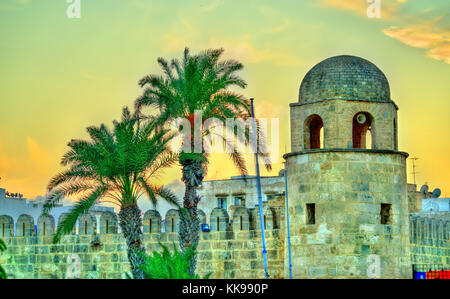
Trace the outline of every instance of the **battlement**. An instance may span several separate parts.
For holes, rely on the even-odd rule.
[[[231,220],[227,211],[222,208],[216,208],[212,210],[208,218],[202,210],[198,211],[199,219],[201,224],[209,224],[211,231],[235,231],[256,230],[260,230],[258,207],[248,209],[242,206],[233,207]],[[15,223],[12,217],[8,215],[0,215],[0,237],[48,236],[53,234],[59,222],[68,214],[64,213],[59,216],[57,223],[52,215],[39,216],[36,223],[34,219],[31,215],[25,214],[20,215]],[[95,215],[91,213],[83,215],[78,219],[76,227],[74,227],[73,234],[84,235],[88,235],[96,233],[103,234],[113,234],[121,231],[118,225],[118,218],[117,214],[110,211],[97,210]],[[166,212],[164,221],[157,210],[149,210],[144,213],[143,218],[143,233],[179,232],[180,215],[178,210],[172,209]],[[281,207],[271,207],[267,205],[263,205],[263,217],[266,230],[278,229],[282,228],[284,209]]]

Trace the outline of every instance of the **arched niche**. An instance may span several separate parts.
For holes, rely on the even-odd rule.
[[[116,214],[112,212],[103,212],[101,216],[100,217],[100,233],[103,234],[116,234],[118,229],[118,222]]]
[[[160,213],[156,210],[149,210],[145,212],[143,220],[144,233],[160,233],[161,231],[161,217]]]
[[[16,227],[17,232],[17,236],[30,236],[34,235],[34,220],[32,216],[24,214],[23,214],[21,215],[20,215],[17,221]]]
[[[272,210],[269,206],[263,206],[263,214],[264,228],[268,230],[270,230],[274,228],[274,214]],[[253,226],[255,230],[260,230],[261,228],[260,221],[260,217],[259,210],[258,206],[255,206],[255,208],[253,212]]]
[[[178,210],[172,209],[168,211],[167,212],[165,218],[165,231],[168,232],[177,232],[179,231],[180,219],[180,213]]]
[[[95,216],[89,213],[88,213],[81,215],[78,219],[78,233],[81,235],[88,235],[93,234],[96,230],[96,220]]]
[[[249,230],[250,228],[250,214],[247,208],[243,207],[240,207],[236,208],[233,214],[232,226],[234,231]]]
[[[14,236],[14,221],[12,217],[8,215],[1,215],[0,218],[0,236],[3,237],[10,237]]]
[[[228,229],[229,217],[229,216],[226,210],[222,208],[216,208],[214,209],[213,209],[210,215],[210,225],[211,231],[225,231]]]
[[[42,215],[38,217],[37,231],[38,235],[43,236],[48,236],[53,234],[55,230],[55,221],[53,216],[51,215]]]

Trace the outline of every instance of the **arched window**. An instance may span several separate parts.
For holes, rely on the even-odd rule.
[[[352,132],[353,142],[353,148],[366,149],[373,149],[373,118],[369,113],[365,112],[360,112],[354,115],[353,122],[353,128]]]
[[[304,134],[305,144],[305,149],[318,149],[324,147],[324,136],[323,123],[322,119],[319,115],[315,114],[308,117],[305,123],[305,130]]]

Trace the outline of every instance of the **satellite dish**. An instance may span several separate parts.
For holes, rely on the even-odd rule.
[[[362,124],[366,123],[367,119],[366,115],[362,113],[359,113],[356,118],[357,122],[361,124]]]
[[[433,198],[438,198],[441,194],[441,190],[438,188],[434,189],[434,190],[432,194]]]
[[[429,188],[427,184],[425,184],[421,187],[420,192],[421,193],[422,193],[426,195],[428,192],[428,188]]]

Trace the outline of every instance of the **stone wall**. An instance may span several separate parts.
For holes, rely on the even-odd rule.
[[[289,203],[294,278],[368,278],[367,270],[374,261],[368,256],[373,255],[380,257],[380,278],[410,278],[412,273],[409,248],[408,205],[406,186],[405,154],[397,152],[390,153],[373,150],[334,150],[320,149],[286,155]],[[384,204],[390,206],[389,219],[386,223],[382,223],[382,209]],[[289,268],[286,260],[285,271]],[[310,212],[315,216],[310,218]],[[314,205],[313,212],[310,205]]]
[[[0,262],[6,270],[10,278],[124,278],[129,269],[124,238],[119,234],[99,234],[101,245],[97,246],[90,245],[95,235],[71,235],[63,237],[61,243],[53,245],[51,236],[5,237],[8,249],[0,258]],[[198,265],[197,272],[201,277],[212,271],[212,278],[264,278],[261,238],[261,233],[257,230],[241,230],[243,231],[201,232],[201,239],[198,249]],[[284,251],[284,233],[280,230],[267,230],[266,235],[268,262],[270,275],[274,278],[283,278]],[[173,241],[178,245],[178,233],[144,233],[144,242],[147,252],[160,249],[159,242],[172,248]],[[77,273],[78,264],[80,277]]]
[[[50,233],[54,231],[54,222],[46,222],[46,236],[42,229],[38,229],[38,235],[24,234],[20,231],[22,225],[17,223],[16,237],[11,237],[14,233],[14,225],[12,224],[12,233],[8,231],[1,235],[9,248],[0,258],[0,264],[4,265],[11,278],[71,278],[70,273],[76,269],[79,260],[81,278],[123,278],[129,267],[124,238],[118,231],[117,215],[106,211],[99,218],[99,225],[92,214],[81,216],[78,222],[78,230],[74,230],[72,235],[63,236],[61,243],[54,245]],[[201,238],[198,248],[198,275],[203,276],[212,271],[212,278],[264,278],[261,233],[259,225],[259,214],[255,213],[258,208],[248,209],[241,207],[233,210],[231,221],[226,210],[216,208],[211,213],[210,232],[201,232]],[[266,228],[266,244],[270,275],[274,278],[282,278],[284,262],[284,196],[277,196],[263,205]],[[169,210],[165,216],[165,232],[161,232],[162,222],[160,214],[154,210],[148,210],[143,217],[143,228],[144,242],[147,253],[160,249],[159,242],[173,249],[173,243],[178,244],[179,213],[175,210]],[[99,237],[101,245],[94,246],[95,235]],[[203,211],[198,211],[204,224],[206,217]],[[4,220],[11,221],[5,215]],[[0,229],[4,225],[0,222]],[[33,226],[33,222],[26,227]]]
[[[450,270],[450,212],[430,213],[425,213],[412,213],[409,218],[410,226],[411,259],[415,271],[420,272],[426,272],[430,270]]]

